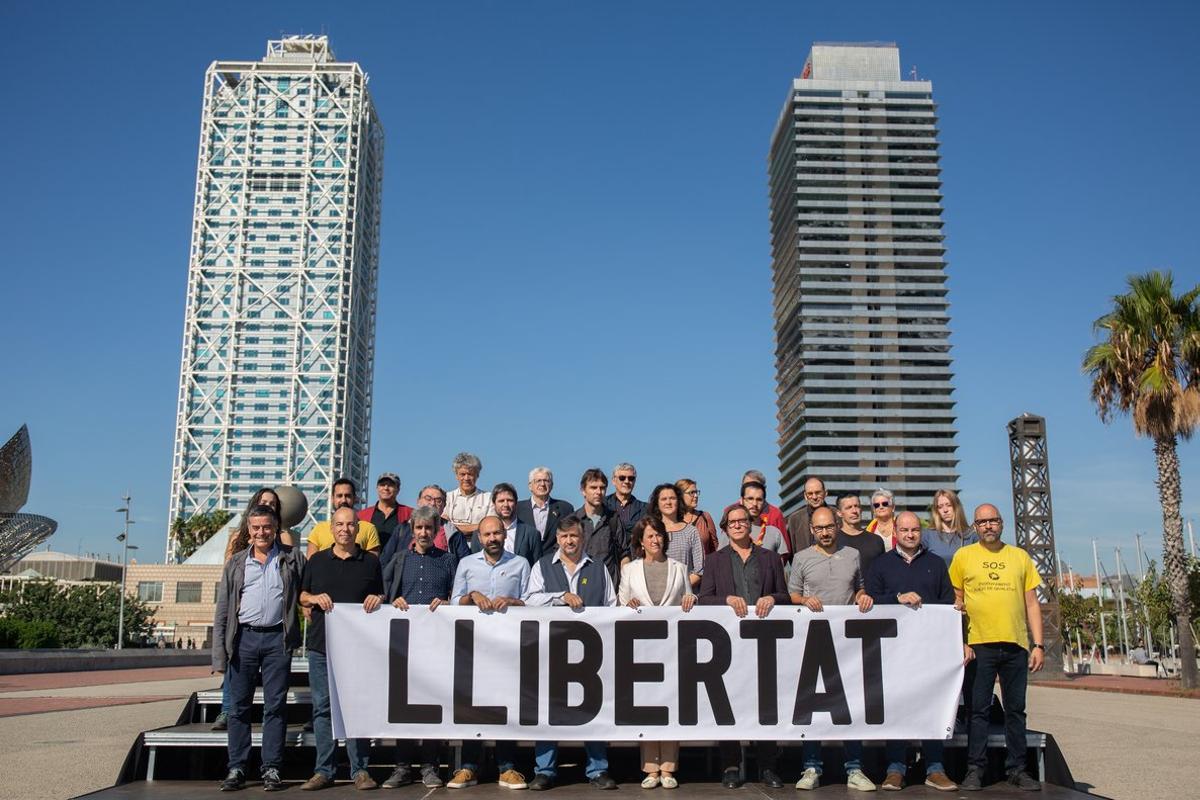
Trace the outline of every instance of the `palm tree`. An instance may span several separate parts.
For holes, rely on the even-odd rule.
[[[1136,434],[1153,439],[1158,473],[1156,481],[1163,518],[1163,549],[1164,573],[1170,587],[1174,617],[1178,628],[1181,657],[1181,682],[1184,689],[1197,687],[1197,668],[1180,509],[1181,489],[1177,444],[1179,438],[1189,439],[1200,422],[1200,285],[1176,297],[1171,272],[1153,271],[1128,278],[1129,293],[1113,297],[1113,309],[1094,322],[1094,332],[1107,339],[1087,350],[1082,367],[1092,380],[1091,394],[1101,420],[1107,423],[1118,413],[1130,414]]]

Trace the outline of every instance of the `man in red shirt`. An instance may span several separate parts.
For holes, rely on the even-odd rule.
[[[365,508],[356,513],[360,521],[372,522],[378,532],[381,548],[385,546],[390,538],[396,533],[398,528],[409,520],[413,511],[412,507],[398,503],[397,499],[401,483],[397,474],[384,471],[377,480],[377,503],[373,506]]]

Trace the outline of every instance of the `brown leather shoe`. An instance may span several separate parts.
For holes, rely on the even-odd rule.
[[[331,787],[334,783],[333,779],[326,776],[320,773],[316,773],[299,788],[303,791],[310,791],[319,790]]]
[[[881,790],[894,791],[898,791],[902,789],[904,785],[902,775],[894,772],[889,772],[880,786]]]
[[[939,772],[935,772],[928,775],[925,781],[925,785],[941,791],[956,791],[958,788],[957,784],[950,780],[945,773]]]
[[[356,790],[373,790],[378,788],[377,782],[371,777],[367,771],[363,770],[358,772],[354,776],[354,785]]]

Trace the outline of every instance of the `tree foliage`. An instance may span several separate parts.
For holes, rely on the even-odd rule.
[[[61,585],[49,580],[27,582],[22,588],[0,592],[0,604],[7,619],[22,623],[46,623],[56,630],[60,646],[69,648],[114,647],[117,640],[120,585],[106,583]],[[126,596],[124,633],[126,646],[137,646],[146,641],[153,627],[151,620],[152,609],[135,596]]]
[[[214,511],[196,514],[185,520],[183,517],[176,518],[171,526],[170,535],[176,544],[175,551],[178,560],[183,561],[209,540],[213,535],[221,531],[225,525],[233,516],[230,512],[223,510]]]
[[[1181,685],[1189,689],[1197,686],[1197,670],[1191,628],[1184,623],[1192,617],[1193,604],[1188,588],[1180,509],[1182,495],[1177,447],[1179,438],[1189,439],[1200,424],[1200,285],[1176,296],[1171,272],[1154,271],[1128,278],[1129,293],[1112,297],[1113,309],[1095,321],[1094,330],[1102,340],[1084,353],[1083,368],[1091,379],[1091,396],[1101,420],[1109,423],[1117,413],[1130,415],[1136,435],[1152,438],[1156,457],[1158,491],[1163,520],[1164,573],[1170,590],[1173,614],[1179,621],[1179,641],[1182,655]]]

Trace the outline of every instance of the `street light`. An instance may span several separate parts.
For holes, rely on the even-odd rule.
[[[124,531],[115,538],[123,544],[121,587],[119,601],[118,636],[116,649],[123,649],[124,612],[128,555],[130,549],[137,549],[137,546],[131,546],[128,541],[129,527],[134,522],[130,519],[131,505],[131,498],[128,494],[123,497],[124,507],[116,509],[116,513],[124,513]]]

